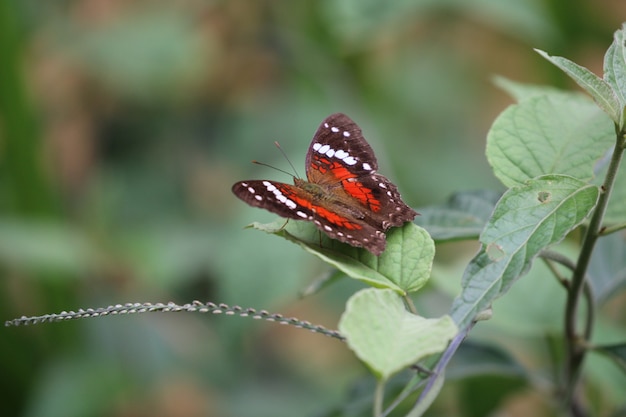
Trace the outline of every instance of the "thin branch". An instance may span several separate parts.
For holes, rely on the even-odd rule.
[[[565,383],[564,406],[569,409],[575,404],[572,400],[579,378],[586,351],[580,341],[581,337],[576,328],[576,322],[579,300],[585,286],[586,274],[594,247],[600,233],[602,223],[622,158],[625,141],[624,132],[618,130],[614,149],[597,205],[593,213],[583,241],[582,246],[571,281],[571,286],[567,298],[565,312],[565,341],[567,349],[567,356],[565,368]],[[591,332],[592,323],[587,323],[583,337]]]
[[[575,270],[576,264],[571,259],[560,253],[552,250],[542,250],[539,255],[540,257],[554,261],[573,271]]]
[[[476,323],[476,321],[472,321],[470,325],[462,331],[457,334],[448,346],[441,356],[434,369],[433,369],[426,386],[418,399],[416,404],[426,397],[428,393],[433,387],[435,382],[439,375],[446,369],[447,365],[452,358],[462,342]]]
[[[626,223],[621,223],[619,224],[618,224],[602,228],[600,232],[600,236],[605,236],[614,233],[618,232],[622,230],[626,229]]]
[[[586,276],[583,288],[583,296],[585,299],[587,307],[583,333],[584,339],[587,342],[592,336],[596,305],[594,294],[588,276]]]
[[[540,256],[557,279],[567,290],[570,290],[570,281],[561,274],[556,268],[554,264],[556,262],[564,266],[573,272],[576,266],[572,260],[557,252],[549,250],[546,250],[541,252]],[[586,342],[590,339],[592,332],[595,315],[595,300],[589,277],[585,276],[583,292],[587,305],[584,329],[584,338]]]
[[[570,289],[570,283],[568,279],[563,276],[554,264],[555,262],[560,264],[566,267],[572,271],[575,269],[575,265],[573,261],[561,254],[557,252],[549,250],[544,250],[539,255],[555,277],[560,284],[566,289]]]

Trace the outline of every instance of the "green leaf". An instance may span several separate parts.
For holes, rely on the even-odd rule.
[[[549,86],[528,84],[514,81],[501,76],[496,76],[493,80],[494,84],[503,90],[517,101],[519,102],[536,96],[553,95],[558,95],[562,94],[567,97],[573,93]]]
[[[526,372],[523,366],[512,356],[506,351],[494,344],[488,344],[471,341],[465,341],[460,347],[450,362],[447,372],[449,378],[454,379],[464,379],[470,377],[488,375],[515,376],[526,377]]]
[[[626,373],[626,342],[617,344],[607,345],[594,346],[594,350],[605,355],[611,359]]]
[[[623,112],[623,106],[610,84],[587,69],[565,58],[556,56],[551,56],[539,49],[535,49],[539,54],[562,70],[574,80],[578,85],[584,89],[615,123],[621,126],[621,120]]]
[[[624,24],[621,29],[615,32],[613,42],[608,49],[604,58],[604,80],[610,85],[620,101],[623,110],[626,105],[626,47],[624,43],[626,40],[626,24]]]
[[[340,270],[350,277],[364,282],[374,287],[392,289],[401,295],[418,290],[429,280],[435,250],[434,243],[426,231],[410,222],[401,227],[391,229],[387,234],[387,248],[380,256],[376,256],[362,248],[356,248],[329,238],[309,222],[289,221],[286,225],[284,219],[270,224],[263,224],[253,223],[251,227],[281,236],[298,244],[311,253]]]
[[[598,240],[591,259],[589,267],[589,282],[592,286],[594,298],[598,304],[603,303],[612,298],[622,293],[619,290],[626,287],[626,235],[622,233],[613,233]]]
[[[433,319],[428,319],[412,314],[405,309],[402,298],[390,290],[364,289],[355,294],[348,300],[345,312],[342,316],[339,325],[340,332],[346,336],[348,345],[362,361],[367,364],[379,379],[386,380],[395,373],[429,355],[443,351],[458,330],[449,316]]]
[[[415,223],[427,230],[433,239],[438,242],[456,240],[477,238],[484,227],[491,214],[496,203],[502,194],[491,190],[481,190],[456,193],[449,198],[445,205],[420,208],[420,215],[415,219]]]
[[[316,279],[312,282],[305,288],[301,290],[299,294],[301,298],[307,297],[315,294],[319,292],[323,289],[331,285],[341,279],[345,277],[345,274],[337,269],[332,269]]]
[[[551,334],[558,334],[562,332],[563,324],[562,314],[567,295],[560,283],[555,279],[551,279],[552,273],[545,262],[534,262],[528,273],[512,285],[504,297],[498,298],[492,302],[493,315],[489,322],[481,326],[482,330],[488,332],[497,332],[507,337],[526,338],[541,338]],[[563,256],[570,259],[575,259],[579,251],[579,247],[566,240],[550,248],[551,251],[556,251]]]
[[[559,175],[547,175],[529,181],[522,186],[515,187],[506,192],[498,203],[492,217],[481,235],[482,248],[465,270],[462,283],[462,293],[454,301],[451,314],[459,327],[466,327],[478,313],[490,307],[493,300],[505,293],[515,280],[527,272],[534,259],[543,249],[562,240],[569,232],[582,223],[595,206],[599,192],[598,188],[571,177]]]
[[[531,97],[506,109],[496,120],[488,133],[486,154],[496,176],[508,187],[523,184],[526,180],[546,174],[560,174],[567,175],[583,180],[592,179],[594,166],[613,144],[615,135],[613,124],[607,116],[585,97],[578,94],[565,94],[561,93]]]
[[[626,164],[623,160],[618,171],[614,186],[611,191],[611,194],[605,215],[603,220],[605,225],[618,224],[626,223]],[[603,173],[607,171],[604,169]]]

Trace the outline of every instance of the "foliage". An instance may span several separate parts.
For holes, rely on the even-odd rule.
[[[0,414],[13,416],[186,415],[280,416],[307,415],[348,416],[372,415],[372,410],[390,415],[483,415],[519,411],[530,416],[558,413],[548,399],[555,393],[579,413],[607,415],[623,406],[625,248],[623,230],[626,195],[624,166],[615,172],[611,151],[624,120],[623,30],[605,54],[602,78],[584,68],[598,69],[609,38],[625,12],[620,2],[503,1],[385,2],[347,0],[311,2],[47,2],[14,0],[0,3],[0,311],[5,319],[71,310],[93,317],[80,307],[114,304],[115,317],[67,323],[70,313],[59,313],[61,324],[4,329],[0,342],[3,372]],[[298,168],[313,130],[323,117],[340,110],[359,122],[378,156],[382,172],[394,180],[407,202],[420,207],[416,223],[391,232],[384,265],[361,251],[322,240],[294,222],[257,226],[287,239],[239,229],[251,220],[272,221],[272,217],[239,203],[228,191],[234,181],[268,174],[247,163],[252,158],[283,165],[270,144],[278,138]],[[592,99],[560,89],[499,79],[496,83],[517,100],[493,121],[495,112],[511,102],[486,79],[494,73],[535,83],[566,87],[568,74]],[[331,339],[285,326],[223,316],[255,316],[335,336]],[[189,302],[194,299],[237,303],[253,309]],[[548,61],[538,60],[532,46],[581,62],[541,53]],[[123,313],[135,311],[182,311],[135,317]],[[116,305],[140,298],[157,301],[149,309],[145,303]],[[262,311],[283,311],[316,324]],[[344,332],[348,343],[318,324]],[[293,301],[299,291],[309,296]]]
[[[560,264],[570,269],[570,278],[555,269],[552,273],[566,292],[564,337],[565,359],[552,364],[554,372],[563,376],[551,382],[560,394],[560,403],[574,415],[580,415],[588,405],[586,400],[574,395],[582,372],[582,363],[590,348],[596,305],[590,290],[591,280],[587,274],[592,251],[599,237],[626,229],[626,210],[609,224],[604,221],[607,206],[617,204],[609,200],[620,172],[620,163],[626,147],[626,130],[622,117],[626,103],[618,98],[626,91],[626,60],[613,58],[626,56],[626,23],[617,33],[605,60],[605,79],[600,79],[581,66],[563,58],[541,54],[567,73],[593,97],[603,113],[583,96],[534,87],[530,92],[518,84],[515,89],[519,102],[506,109],[494,122],[487,139],[487,157],[497,177],[509,188],[496,203],[479,237],[481,248],[465,269],[461,293],[452,304],[450,314],[437,319],[424,319],[417,315],[410,301],[405,306],[391,290],[403,295],[420,289],[423,285],[397,284],[406,270],[413,271],[416,267],[428,273],[434,254],[428,240],[408,231],[416,229],[412,224],[391,233],[389,249],[377,259],[363,250],[336,245],[321,249],[312,237],[315,228],[306,226],[280,227],[255,226],[299,243],[349,276],[384,290],[363,290],[350,297],[340,323],[340,331],[345,335],[349,346],[383,384],[394,374],[436,353],[441,354],[425,379],[427,383],[414,407],[405,415],[422,416],[443,384],[445,366],[459,346],[459,342],[477,321],[490,319],[492,302],[508,292],[518,279],[528,273],[538,256],[551,265]],[[456,227],[458,214],[445,211],[441,217],[430,216],[420,223],[426,228],[433,226],[446,240],[466,238],[467,230]],[[572,260],[553,248],[582,225],[584,230],[577,260]],[[623,367],[625,339],[616,344],[593,348],[615,359],[616,363]],[[374,416],[389,415],[400,402],[395,401],[383,412],[384,385],[379,385],[374,398]],[[601,187],[590,182],[607,152],[610,156]],[[579,329],[580,299],[585,299],[587,312]],[[416,390],[420,386],[412,382],[403,392]]]

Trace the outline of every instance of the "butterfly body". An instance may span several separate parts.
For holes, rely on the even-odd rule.
[[[385,249],[386,241],[384,232],[391,227],[399,226],[412,219],[418,214],[403,202],[395,185],[376,172],[377,162],[372,149],[362,136],[361,129],[346,115],[339,113],[326,117],[315,134],[306,156],[306,180],[294,177],[294,184],[263,180],[242,181],[233,185],[234,194],[250,205],[266,209],[283,217],[310,221],[330,237],[357,247],[363,247],[377,256]]]

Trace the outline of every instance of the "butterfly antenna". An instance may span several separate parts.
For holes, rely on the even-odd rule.
[[[284,151],[277,140],[274,143],[275,145],[279,150],[285,158],[295,173],[297,178],[300,178],[299,174],[290,160],[287,155]]]
[[[253,159],[252,163],[258,165],[264,166],[270,168],[286,174],[290,176],[291,177],[293,177],[293,174],[281,169],[265,163],[254,160]]]

